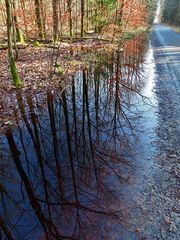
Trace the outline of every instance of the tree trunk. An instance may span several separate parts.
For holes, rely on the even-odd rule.
[[[38,29],[38,35],[41,40],[44,36],[43,27],[42,15],[41,12],[40,2],[39,0],[35,0],[35,10],[36,18],[36,22]]]
[[[55,44],[59,39],[57,38],[59,38],[58,34],[59,36],[59,23],[58,8],[58,0],[52,0],[53,10],[53,39]]]
[[[71,10],[72,5],[71,7],[72,3],[71,5],[71,0],[68,0],[67,5],[68,5],[69,19],[69,28],[70,32],[70,36],[71,38],[73,34],[72,31],[72,8]]]
[[[20,3],[22,11],[22,16],[24,21],[25,33],[26,37],[28,34],[28,27],[26,13],[26,9],[25,0],[20,0]]]
[[[14,12],[13,15],[14,21],[16,32],[16,41],[22,43],[22,44],[24,43],[24,39],[21,29],[19,28],[18,19],[16,12],[17,9],[16,4],[16,0],[13,0],[13,8]]]
[[[12,24],[13,26],[12,17],[12,12],[10,0],[5,0],[6,5],[7,23],[7,28],[8,46],[8,50],[9,64],[11,75],[13,80],[13,84],[17,87],[20,87],[21,85],[21,81],[17,72],[17,70],[13,54],[13,50],[12,37]]]
[[[43,0],[40,0],[40,8],[42,20],[43,30],[44,37],[46,38],[46,17],[45,10],[43,4]]]
[[[84,0],[81,0],[81,37],[85,36],[84,35]]]

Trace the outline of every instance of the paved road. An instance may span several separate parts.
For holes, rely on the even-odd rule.
[[[156,68],[156,82],[155,87],[158,106],[157,111],[158,119],[158,123],[156,131],[157,133],[157,140],[154,144],[158,153],[155,160],[158,166],[158,170],[154,178],[155,180],[155,188],[153,192],[151,208],[156,208],[158,214],[154,214],[154,223],[157,224],[155,228],[156,232],[155,239],[164,239],[169,240],[180,239],[180,221],[178,217],[180,214],[180,206],[178,206],[178,202],[180,199],[180,192],[178,192],[180,167],[180,34],[177,33],[170,28],[163,25],[157,24],[152,31],[151,40],[153,49]]]

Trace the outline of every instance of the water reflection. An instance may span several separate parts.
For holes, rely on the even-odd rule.
[[[16,124],[16,128],[8,127],[1,139],[0,153],[2,174],[0,187],[1,195],[1,206],[0,223],[2,239],[114,239],[118,239],[113,231],[117,225],[120,229],[125,228],[125,218],[128,213],[123,205],[121,198],[114,186],[118,186],[129,179],[127,172],[131,173],[132,169],[129,160],[133,158],[134,151],[133,145],[136,140],[137,124],[140,114],[137,110],[138,104],[142,101],[141,90],[144,85],[144,78],[142,77],[144,56],[146,48],[139,44],[140,49],[134,46],[138,42],[133,42],[128,46],[128,50],[122,53],[118,52],[109,54],[98,54],[96,60],[89,69],[80,70],[71,80],[71,84],[64,90],[58,89],[44,93],[40,92],[34,95],[17,92],[14,96],[13,119]]]

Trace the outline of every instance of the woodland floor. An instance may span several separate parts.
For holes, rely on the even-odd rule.
[[[90,62],[95,60],[96,56],[91,52],[95,53],[101,51],[112,51],[118,48],[113,44],[107,43],[103,43],[99,41],[87,40],[89,41],[78,42],[70,44],[66,43],[62,43],[57,47],[53,49],[53,46],[47,47],[37,47],[27,46],[26,48],[18,50],[18,58],[16,62],[17,67],[19,75],[23,83],[23,89],[26,90],[27,88],[36,89],[40,88],[47,87],[53,83],[53,87],[63,79],[68,77],[74,74],[77,70],[82,68],[87,67]],[[0,91],[9,90],[13,89],[12,80],[9,71],[8,67],[7,50],[2,50],[0,53],[0,58],[1,62],[0,67],[0,76],[1,80],[0,85]],[[54,63],[59,64],[63,72],[61,76],[55,73]]]
[[[28,44],[24,46],[20,45],[20,47],[18,50],[18,58],[16,61],[16,63],[19,75],[23,83],[22,90],[33,89],[46,88],[52,85],[52,82],[54,87],[65,79],[74,74],[77,70],[88,66],[90,62],[98,60],[94,54],[98,52],[109,51],[113,51],[118,50],[117,42],[119,42],[117,37],[113,38],[116,44],[111,43],[112,39],[112,34],[110,29],[105,33],[107,34],[98,37],[94,35],[86,38],[77,40],[72,42],[68,41],[62,42],[58,45],[54,46],[52,43],[48,44],[43,44],[39,47],[33,47],[33,44]],[[7,50],[3,50],[0,43],[0,94],[5,90],[10,90],[14,89],[8,67],[8,57]],[[147,27],[142,27],[135,30],[130,30],[123,33],[122,37],[124,43],[121,45],[126,45],[127,40],[133,39],[147,31]],[[63,71],[63,75],[59,76],[55,73],[54,63],[58,63]],[[5,41],[0,37],[2,43]]]

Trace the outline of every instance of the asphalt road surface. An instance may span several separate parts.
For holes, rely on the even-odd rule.
[[[149,201],[150,207],[154,213],[152,216],[152,222],[154,226],[154,239],[160,239],[169,240],[180,239],[180,192],[179,184],[180,176],[180,34],[165,25],[158,24],[154,26],[151,36],[151,41],[154,54],[155,68],[156,79],[155,88],[157,103],[157,111],[158,121],[156,129],[157,139],[154,143],[158,154],[155,159],[155,163],[158,167],[154,180],[155,186],[152,192],[151,200]],[[150,239],[153,239],[152,234]]]

